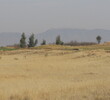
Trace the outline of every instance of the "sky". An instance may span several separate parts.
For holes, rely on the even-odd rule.
[[[45,31],[49,29],[56,28],[71,28],[76,29],[74,28],[81,29],[106,29],[110,30],[110,0],[0,0],[0,32],[23,32],[32,33],[30,32],[36,33],[40,33]]]

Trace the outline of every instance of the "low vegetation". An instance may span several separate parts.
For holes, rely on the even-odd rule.
[[[64,45],[77,46],[85,46],[96,45],[98,43],[92,42],[79,42],[75,41],[71,41],[67,43],[64,43]]]
[[[8,51],[17,50],[17,48],[11,47],[13,48],[7,47],[0,47],[0,51]]]

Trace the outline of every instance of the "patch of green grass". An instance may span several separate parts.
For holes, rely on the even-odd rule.
[[[12,48],[0,47],[0,51],[7,51],[18,50],[16,48]]]

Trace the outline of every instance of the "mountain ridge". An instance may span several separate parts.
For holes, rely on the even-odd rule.
[[[37,38],[39,43],[38,45],[40,45],[40,44],[44,38],[47,42],[48,43],[54,43],[56,39],[57,36],[60,35],[62,40],[62,41],[67,42],[73,41],[86,42],[96,42],[96,36],[100,35],[102,38],[102,42],[110,41],[110,30],[100,29],[80,29],[64,28],[58,28],[54,29],[50,29],[44,32],[37,34],[35,34],[35,38]],[[18,44],[21,37],[21,34],[23,33],[15,32],[1,32],[0,35],[0,46],[5,46],[9,45]],[[29,38],[29,35],[31,34],[26,34],[26,37]],[[28,38],[27,41],[28,43]]]

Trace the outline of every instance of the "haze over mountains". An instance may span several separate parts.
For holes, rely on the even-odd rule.
[[[84,42],[96,42],[96,36],[100,35],[102,38],[102,42],[110,41],[110,30],[98,29],[91,30],[81,29],[74,29],[65,28],[61,29],[52,29],[48,30],[45,32],[37,34],[35,32],[35,38],[39,39],[38,40],[38,44],[40,44],[44,38],[47,42],[47,43],[51,43],[55,42],[56,37],[59,35],[61,36],[62,41],[67,42],[71,41],[71,40],[75,41]],[[21,37],[21,34],[23,33],[14,33],[8,32],[10,33],[6,32],[7,33],[3,32],[5,33],[0,33],[0,46],[5,46],[9,45],[18,44]],[[28,40],[28,38],[30,34],[26,34],[27,38],[27,42]]]

